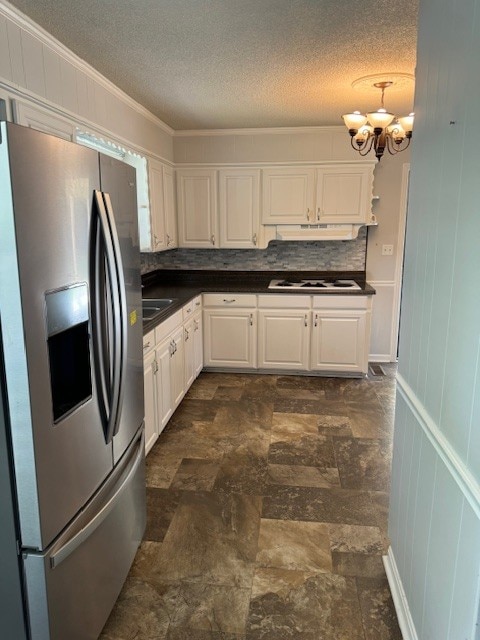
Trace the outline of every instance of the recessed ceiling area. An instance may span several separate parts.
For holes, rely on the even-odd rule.
[[[301,126],[342,125],[341,114],[357,109],[363,112],[374,110],[380,105],[380,93],[351,87],[354,81],[362,76],[398,73],[414,74],[415,67],[418,0],[56,0],[12,0],[11,3],[132,97],[176,130]],[[405,115],[413,109],[413,82],[385,93],[385,107],[398,115]]]

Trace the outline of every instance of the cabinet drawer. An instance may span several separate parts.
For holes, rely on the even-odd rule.
[[[224,294],[203,294],[203,301],[204,305],[209,307],[213,306],[229,308],[233,307],[256,308],[257,302],[255,294],[242,294],[226,293]]]
[[[202,307],[202,296],[200,295],[193,299],[193,311],[194,313],[200,311]]]
[[[368,309],[371,305],[371,296],[364,296],[332,295],[327,294],[320,296],[313,296],[313,309]]]
[[[183,318],[184,322],[186,320],[193,315],[194,306],[193,305],[193,300],[190,300],[182,309]]]
[[[310,309],[311,303],[311,296],[299,295],[286,295],[280,294],[276,295],[272,295],[259,295],[258,298],[259,308],[271,308],[288,309],[305,308]]]
[[[155,328],[155,338],[156,344],[161,342],[183,322],[182,310],[179,310],[173,315],[169,317],[163,322]]]
[[[155,330],[151,330],[147,335],[143,336],[143,354],[144,356],[150,352],[155,346],[156,342],[155,341]]]

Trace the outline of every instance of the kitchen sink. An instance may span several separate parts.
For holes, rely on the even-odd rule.
[[[149,320],[154,318],[159,315],[173,303],[176,299],[164,298],[159,299],[142,299],[142,316],[144,320]]]

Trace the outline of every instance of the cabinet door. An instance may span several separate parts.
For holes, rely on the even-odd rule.
[[[262,222],[266,224],[306,224],[315,222],[314,203],[314,188],[315,170],[311,168],[301,168],[294,167],[288,168],[266,169],[262,171],[262,189],[263,193]]]
[[[204,362],[206,367],[239,368],[256,368],[256,310],[244,310],[236,308],[228,309],[218,309],[212,308],[204,310]]]
[[[144,400],[145,422],[145,452],[148,453],[158,437],[157,418],[156,393],[156,378],[155,374],[156,368],[155,351],[151,351],[144,359]]]
[[[163,166],[162,164],[153,160],[149,160],[149,169],[148,173],[149,177],[150,213],[152,230],[151,235],[152,251],[161,251],[166,249],[167,245],[165,229],[164,185]]]
[[[313,311],[313,322],[311,356],[311,369],[319,371],[331,371],[359,373],[367,373],[368,367],[368,341],[366,333],[367,328],[366,319],[367,315],[366,311],[342,310],[332,310],[326,311]]]
[[[219,171],[219,214],[220,236],[220,248],[254,248],[258,246],[259,236],[259,200],[260,170],[235,169]]]
[[[218,244],[216,185],[216,171],[201,169],[179,169],[177,173],[177,197],[178,207],[179,247],[215,248]]]
[[[310,318],[310,310],[291,310],[269,309],[259,311],[258,352],[258,368],[263,369],[304,370],[308,369]]]
[[[203,368],[203,327],[202,316],[199,312],[194,318],[194,361],[195,379],[199,375]]]
[[[316,222],[323,223],[362,223],[370,221],[371,214],[373,179],[373,167],[368,166],[344,165],[340,166],[322,167],[317,170]]]
[[[184,325],[184,340],[185,348],[184,346],[185,364],[185,380],[184,385],[185,391],[189,389],[195,378],[195,354],[194,331],[194,321],[193,318]]]
[[[173,405],[174,410],[178,406],[185,393],[185,353],[184,330],[183,325],[176,330],[172,337],[174,348],[174,352],[171,361],[171,378]]]
[[[156,349],[157,372],[156,376],[157,418],[159,434],[163,430],[174,410],[173,402],[172,383],[171,385],[173,348],[171,340],[167,339]]]
[[[178,246],[177,224],[176,208],[175,185],[175,174],[173,168],[164,166],[163,170],[164,192],[165,223],[166,241],[167,249],[171,249]]]

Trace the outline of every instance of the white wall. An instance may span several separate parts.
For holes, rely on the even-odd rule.
[[[13,99],[30,106],[47,106],[52,114],[90,130],[101,133],[144,153],[171,161],[173,157],[172,130],[67,49],[46,32],[7,3],[0,1],[0,96]]]
[[[439,640],[472,640],[478,636],[480,553],[480,282],[479,145],[478,111],[480,107],[480,85],[477,80],[480,55],[480,0],[420,0],[415,139],[412,157],[400,342],[398,392],[394,445],[390,517],[391,550],[388,564],[394,592],[404,625],[404,639]]]
[[[204,163],[218,164],[319,162],[324,161],[361,161],[360,155],[351,148],[348,134],[344,126],[332,127],[312,127],[285,129],[188,132],[177,132],[174,141],[174,159],[177,164]],[[404,166],[409,163],[410,149],[395,156],[385,155],[375,169],[374,191],[380,198],[373,208],[378,220],[378,227],[369,227],[367,249],[367,279],[377,290],[373,305],[370,360],[389,361],[396,359],[396,341],[397,295],[399,283],[399,269],[398,252],[402,250],[399,226]],[[381,256],[382,244],[394,244],[394,257]],[[372,156],[364,159],[372,161]]]

